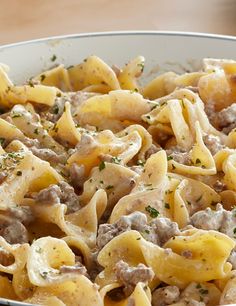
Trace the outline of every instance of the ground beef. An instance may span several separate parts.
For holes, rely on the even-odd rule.
[[[64,164],[66,161],[66,155],[64,154],[58,154],[51,150],[52,149],[44,148],[38,148],[34,146],[30,147],[29,146],[30,151],[35,155],[41,159],[50,162],[48,163],[56,164],[61,163],[59,164]]]
[[[145,239],[155,244],[162,245],[168,240],[172,237],[179,234],[180,232],[178,228],[178,224],[174,222],[167,218],[157,218],[148,225],[147,223],[147,219],[146,215],[138,211],[126,216],[122,216],[116,223],[112,224],[102,224],[99,226],[97,240],[97,245],[100,250],[103,247],[111,240],[115,237],[126,231],[132,230],[136,230],[140,232]]]
[[[150,227],[153,228],[158,236],[159,244],[162,245],[166,242],[171,238],[180,234],[180,231],[176,222],[172,222],[169,218],[159,217],[161,218],[157,218],[150,223]]]
[[[160,288],[159,288],[154,291],[152,295],[152,305],[155,306],[166,306],[176,302],[179,300],[180,292],[178,287],[174,286],[168,286]]]
[[[145,152],[145,159],[147,159],[152,155],[156,153],[161,150],[162,150],[161,146],[158,146],[154,144],[152,144],[150,148]]]
[[[8,174],[6,173],[8,172],[1,172],[0,175],[0,184],[2,184],[6,178]]]
[[[0,264],[4,266],[8,266],[14,263],[14,261],[15,261],[13,256],[1,247],[0,248]]]
[[[222,144],[221,143],[220,138],[218,136],[210,135],[205,135],[203,138],[203,140],[205,144],[212,154],[213,155],[214,155],[219,151],[225,148],[226,147]]]
[[[76,265],[72,266],[70,266],[64,265],[59,268],[61,269],[59,269],[61,273],[76,273],[84,275],[87,275],[87,271],[86,267],[79,262],[77,262]]]
[[[144,231],[145,228],[147,228],[147,219],[146,215],[142,213],[137,211],[127,216],[122,216],[116,223],[112,224],[107,224],[105,223],[100,225],[98,230],[97,243],[98,248],[100,249],[103,247],[111,240],[115,237],[126,231],[131,230]]]
[[[4,214],[8,216],[16,219],[21,222],[21,223],[25,225],[29,225],[30,223],[34,221],[35,218],[33,213],[30,207],[28,206],[18,206],[16,207],[8,208],[5,212],[4,210]]]
[[[76,188],[82,188],[84,183],[86,179],[85,173],[85,169],[84,165],[77,165],[76,163],[72,163],[69,170],[69,175],[71,184]]]
[[[28,147],[28,148],[33,147],[39,148],[40,144],[39,140],[37,139],[33,139],[26,137],[22,138],[24,139],[19,139],[24,145]]]
[[[36,197],[36,202],[40,203],[41,204],[52,204],[50,205],[62,203],[66,205],[67,207],[67,214],[72,213],[80,209],[79,198],[74,192],[74,188],[67,183],[63,181],[62,181],[57,185],[50,185],[49,187],[44,189],[40,191]]]
[[[19,221],[12,218],[6,217],[8,216],[1,215],[0,218],[0,236],[2,236],[7,242],[11,244],[15,244],[20,243],[18,244],[27,243],[28,241],[28,233],[24,225]]]
[[[236,124],[236,103],[233,103],[233,104],[226,108],[220,111],[217,115],[218,124],[219,128],[227,128],[231,126]]]
[[[214,230],[219,231],[227,235],[232,238],[235,238],[235,233],[234,233],[236,226],[236,210],[228,211],[224,209],[223,209],[222,205],[218,203],[216,206],[216,210],[215,211],[210,209],[209,207],[204,210],[196,212],[191,218],[191,224],[197,228],[208,230]]]
[[[170,148],[166,150],[167,156],[171,157],[173,160],[179,163],[186,165],[191,165],[191,161],[189,152],[185,152],[182,148],[178,146],[173,146],[175,147],[170,147]]]
[[[141,263],[138,266],[134,267],[130,267],[127,263],[122,260],[121,260],[115,264],[115,274],[117,278],[118,282],[124,286],[124,292],[126,296],[129,296],[133,291],[136,285],[140,282],[147,283],[152,280],[155,274],[154,273],[150,267],[148,267]]]
[[[222,192],[222,191],[226,190],[226,184],[222,182],[219,180],[217,180],[213,185],[214,190],[218,193]]]

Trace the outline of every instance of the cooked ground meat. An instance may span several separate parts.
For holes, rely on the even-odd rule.
[[[18,244],[27,243],[28,241],[28,233],[25,227],[20,221],[10,218],[6,216],[1,215],[0,218],[0,236],[2,236],[7,242],[11,244],[15,244],[20,243]]]
[[[67,214],[72,213],[80,209],[79,198],[74,192],[74,188],[67,183],[63,181],[62,181],[57,185],[51,185],[47,188],[44,189],[40,191],[36,197],[36,202],[43,204],[52,204],[50,205],[62,203],[66,205],[67,207]]]
[[[85,173],[85,169],[84,165],[77,165],[76,163],[72,163],[71,167],[70,165],[69,173],[71,184],[76,188],[82,188],[84,183],[86,179]]]
[[[126,231],[131,230],[136,230],[140,232],[145,239],[155,244],[162,245],[168,240],[172,237],[179,234],[180,232],[178,228],[178,223],[174,222],[167,218],[157,218],[148,225],[147,223],[147,219],[146,215],[138,211],[126,216],[122,216],[116,223],[112,224],[102,224],[99,226],[97,240],[97,245],[100,250],[103,247],[111,240],[115,237]]]
[[[170,148],[166,150],[167,155],[173,158],[173,160],[179,163],[186,165],[191,165],[191,161],[189,152],[185,152],[182,148],[178,146],[173,146],[175,147],[170,147]]]
[[[161,246],[171,238],[180,234],[180,231],[176,222],[172,222],[169,218],[159,217],[161,218],[157,218],[150,223],[150,227],[155,229],[156,235],[157,233],[159,240]]]
[[[30,147],[29,146],[30,151],[35,155],[41,159],[50,162],[48,163],[57,164],[59,163],[63,164],[66,162],[66,158],[65,154],[58,154],[51,150],[52,149],[44,148],[38,148],[34,146]]]
[[[87,275],[87,271],[86,267],[79,262],[77,262],[76,265],[72,266],[70,266],[64,265],[60,267],[60,272],[63,273],[76,273],[84,275]]]
[[[14,261],[15,261],[13,256],[1,247],[0,248],[0,264],[4,266],[8,266],[14,263]]]
[[[147,225],[147,219],[146,215],[138,211],[126,216],[122,216],[116,223],[112,224],[105,224],[105,223],[100,225],[98,230],[97,243],[98,248],[100,249],[103,247],[111,240],[115,237],[126,231],[131,230],[136,230],[142,233],[145,229],[149,231],[150,229]]]
[[[2,184],[6,178],[7,176],[7,172],[1,172],[0,175],[0,184]]]
[[[213,185],[214,190],[218,193],[219,193],[226,189],[226,184],[222,182],[219,180],[217,180]]]
[[[222,110],[217,114],[218,124],[219,128],[225,128],[230,126],[231,125],[236,123],[236,103],[233,103],[233,104],[226,108]]]
[[[161,146],[158,146],[154,144],[152,144],[150,148],[146,151],[145,155],[145,159],[148,159],[151,155],[156,153],[162,149]]]
[[[16,207],[8,208],[5,212],[4,210],[4,214],[10,217],[15,218],[23,224],[26,225],[30,224],[35,218],[31,209],[29,206],[18,206]]]
[[[205,144],[212,154],[213,155],[217,154],[216,153],[226,147],[222,144],[221,143],[220,138],[218,136],[210,135],[205,135],[203,138],[203,140]]]
[[[159,288],[154,291],[152,295],[152,305],[155,306],[166,306],[176,302],[179,300],[180,292],[178,287],[174,286],[168,286],[160,288]]]
[[[40,144],[38,139],[33,139],[26,137],[22,139],[19,139],[24,145],[28,147],[28,148],[33,147],[39,148]]]
[[[204,210],[196,212],[191,218],[191,224],[197,228],[208,230],[216,230],[221,232],[227,235],[232,238],[235,238],[235,233],[234,233],[236,226],[236,210],[228,211],[224,209],[223,209],[222,205],[218,203],[216,206],[216,210],[215,211],[210,209],[209,207]]]
[[[138,266],[134,267],[130,267],[127,263],[122,260],[121,260],[115,264],[115,272],[118,282],[124,285],[124,292],[126,296],[129,296],[133,291],[136,285],[140,282],[147,283],[152,280],[155,274],[154,273],[150,267],[148,267],[141,263]]]

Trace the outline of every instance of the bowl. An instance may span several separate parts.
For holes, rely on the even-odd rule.
[[[143,55],[146,59],[144,76],[146,80],[159,73],[168,70],[179,72],[195,70],[199,68],[203,57],[235,59],[236,37],[197,33],[173,32],[135,31],[132,32],[115,32],[93,33],[73,35],[59,36],[22,42],[0,46],[0,62],[10,66],[10,70],[9,77],[16,83],[20,83],[44,70],[49,68],[58,63],[63,63],[66,67],[78,63],[88,56],[93,54],[99,56],[107,63],[112,64],[122,65],[138,55]],[[4,299],[0,299],[0,305],[31,305],[25,303],[12,301]]]

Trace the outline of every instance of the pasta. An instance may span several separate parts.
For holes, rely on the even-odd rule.
[[[201,71],[178,74],[170,71],[156,77],[143,87],[139,77],[143,74],[145,58],[139,55],[121,68],[110,66],[97,56],[90,56],[80,64],[67,68],[61,64],[37,75],[22,85],[14,85],[8,76],[9,67],[0,63],[0,298],[20,301],[36,305],[71,306],[216,306],[236,303],[236,105],[235,60],[204,59]]]

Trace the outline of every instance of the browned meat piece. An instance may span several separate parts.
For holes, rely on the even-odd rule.
[[[10,208],[3,213],[8,216],[16,219],[25,225],[27,225],[31,223],[35,218],[30,207],[28,206],[16,206],[18,207],[14,207]]]
[[[165,218],[159,217],[161,218],[157,218],[150,223],[150,227],[153,228],[158,236],[160,245],[162,245],[166,242],[171,238],[180,234],[180,231],[176,222],[172,222],[169,218]]]
[[[115,272],[118,282],[124,285],[124,292],[126,296],[129,296],[133,291],[136,285],[140,282],[147,283],[153,279],[154,275],[154,273],[150,267],[148,267],[141,263],[138,266],[134,267],[130,267],[127,263],[122,260],[121,260],[115,264]]]
[[[136,230],[140,232],[145,239],[155,244],[162,245],[168,240],[172,237],[180,234],[177,222],[173,222],[167,218],[155,218],[148,226],[147,219],[146,215],[138,211],[126,216],[122,216],[116,223],[112,224],[102,224],[99,226],[97,240],[97,245],[100,250],[103,247],[111,240],[115,237],[126,231],[132,230]]]
[[[36,198],[36,202],[44,204],[52,204],[50,205],[62,203],[66,205],[67,207],[67,214],[72,213],[80,209],[79,198],[74,192],[74,188],[67,183],[63,181],[62,181],[57,185],[52,185],[47,188],[44,189],[39,192]]]
[[[174,286],[168,286],[160,288],[159,288],[154,291],[152,295],[152,305],[155,306],[165,306],[178,302],[180,295],[180,291],[178,287]]]
[[[1,172],[0,175],[0,184],[2,184],[6,178],[7,177],[7,173],[5,172]]]
[[[227,128],[231,126],[233,128],[236,124],[236,103],[233,103],[233,104],[226,108],[220,111],[217,115],[217,121],[219,128]]]
[[[29,146],[30,151],[35,155],[41,159],[50,162],[48,163],[57,164],[59,163],[64,164],[66,161],[66,156],[63,154],[58,154],[51,150],[52,149],[44,148],[38,148],[34,146],[30,147]]]
[[[189,152],[185,152],[181,147],[177,146],[173,147],[170,147],[170,148],[166,150],[167,155],[173,159],[175,161],[182,164],[187,165],[191,165],[191,161]]]
[[[69,172],[71,184],[76,188],[82,188],[84,183],[86,179],[85,173],[85,169],[84,165],[78,165],[75,163],[73,163],[70,167]]]
[[[0,218],[0,236],[2,236],[7,242],[11,244],[15,244],[20,243],[18,244],[27,243],[28,241],[28,234],[26,229],[22,223],[17,220],[8,217],[3,215],[1,215]]]
[[[205,144],[212,154],[213,155],[217,154],[216,153],[226,147],[222,144],[221,143],[220,138],[216,136],[212,135],[205,135],[203,138],[203,140]]]
[[[228,211],[224,209],[220,203],[219,202],[216,206],[216,210],[215,211],[210,209],[209,207],[204,210],[199,211],[192,215],[191,220],[191,224],[197,228],[208,230],[217,230],[227,235],[232,238],[235,238],[236,218],[236,211],[234,208],[232,211]]]
[[[72,266],[70,266],[64,265],[60,267],[60,272],[63,273],[76,273],[80,274],[85,275],[87,274],[87,270],[86,267],[79,262],[77,262],[76,265]]]
[[[226,184],[222,182],[219,180],[217,180],[213,185],[214,190],[219,193],[225,190],[226,190]]]
[[[8,266],[14,263],[15,259],[14,259],[13,255],[12,255],[6,251],[4,249],[0,248],[0,264],[4,266]]]
[[[145,155],[145,159],[148,159],[151,155],[156,153],[162,149],[161,146],[158,146],[154,144],[152,144],[150,148],[146,151]]]

